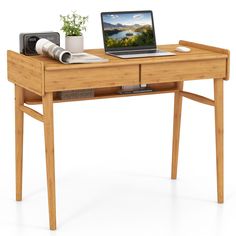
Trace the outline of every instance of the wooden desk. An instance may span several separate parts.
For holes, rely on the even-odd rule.
[[[64,65],[46,57],[40,56],[27,57],[12,51],[8,51],[8,79],[15,84],[15,112],[16,176],[16,201],[22,201],[22,171],[23,149],[23,118],[25,113],[38,120],[44,123],[48,195],[50,230],[56,230],[56,224],[55,178],[54,159],[54,140],[53,117],[53,103],[76,100],[84,100],[80,99],[63,100],[58,96],[58,92],[69,90],[94,89],[94,97],[83,99],[92,99],[107,98],[153,94],[175,92],[174,105],[173,140],[172,163],[171,178],[176,180],[177,172],[182,98],[184,97],[215,107],[216,158],[217,164],[217,178],[218,202],[222,204],[224,200],[223,189],[223,80],[229,80],[229,51],[224,49],[183,41],[178,44],[187,46],[192,49],[190,53],[179,53],[175,56],[131,59],[121,59],[105,55],[103,49],[87,50],[87,51],[102,57],[109,58],[110,61],[106,63]],[[203,79],[214,79],[214,100],[195,94],[184,91],[183,88],[184,81]],[[120,95],[118,92],[123,85],[136,85],[139,84],[147,84],[154,91],[141,94]],[[42,103],[43,107],[43,114],[39,113],[28,106],[36,103]],[[177,45],[165,45],[159,47],[164,50],[173,51]]]

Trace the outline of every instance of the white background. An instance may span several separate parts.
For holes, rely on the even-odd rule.
[[[234,2],[230,0],[200,0],[196,1],[182,0],[158,0],[133,1],[101,0],[51,1],[7,0],[0,3],[0,119],[0,235],[73,235],[88,236],[100,235],[104,236],[179,235],[205,235],[210,236],[235,235],[236,205],[235,139],[236,127],[235,100],[235,54],[236,50],[235,25],[236,20]],[[100,18],[100,12],[122,10],[153,10],[158,44],[176,43],[182,39],[223,47],[231,49],[231,80],[224,83],[225,87],[225,203],[221,205],[216,204],[216,180],[214,118],[214,108],[184,99],[183,106],[178,176],[177,182],[170,179],[172,135],[173,101],[172,94],[58,104],[54,105],[55,123],[55,151],[57,191],[57,216],[58,228],[56,232],[48,231],[48,217],[43,127],[41,123],[25,116],[24,175],[23,202],[15,202],[14,127],[14,92],[13,85],[7,81],[6,64],[6,49],[18,50],[18,36],[20,32],[59,31],[61,26],[59,15],[68,13],[72,10],[77,10],[80,14],[89,16],[88,30],[84,35],[86,48],[103,48]],[[213,98],[213,80],[185,83],[185,89]],[[62,46],[64,43],[62,32]]]

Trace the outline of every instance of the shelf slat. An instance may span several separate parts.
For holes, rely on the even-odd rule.
[[[138,93],[132,94],[113,94],[99,95],[94,97],[88,98],[81,98],[69,99],[63,100],[65,99],[60,99],[54,98],[53,102],[56,103],[64,102],[81,101],[89,100],[102,99],[112,98],[125,97],[137,96],[146,95],[150,95],[166,93],[172,93],[178,91],[176,88],[169,88],[171,89],[160,90],[149,92]],[[25,101],[26,104],[31,105],[41,104],[42,102],[42,101],[38,99],[34,99],[36,100]]]

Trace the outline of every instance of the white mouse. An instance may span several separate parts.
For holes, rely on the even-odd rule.
[[[183,46],[178,46],[178,48],[177,46],[175,50],[178,52],[189,52],[192,50],[190,48]]]

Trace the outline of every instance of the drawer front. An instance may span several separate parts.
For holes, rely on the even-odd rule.
[[[139,65],[132,65],[130,66],[104,67],[105,68],[93,68],[71,69],[61,70],[45,71],[45,92],[60,91],[78,89],[96,88],[111,87],[127,85],[132,85],[139,84]]]
[[[142,65],[141,72],[141,79],[142,83],[147,83],[170,82],[176,81],[193,80],[197,79],[218,78],[222,78],[226,77],[226,59],[216,59],[214,60],[197,61],[183,62],[172,62],[168,63],[150,64]]]

